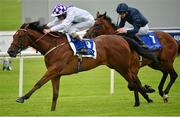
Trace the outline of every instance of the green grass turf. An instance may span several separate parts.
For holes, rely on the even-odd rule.
[[[20,21],[22,21],[21,18],[22,20],[21,13],[21,0],[0,0],[0,31],[11,30],[15,30],[19,28],[22,22]]]
[[[133,92],[130,92],[127,88],[127,83],[119,74],[115,73],[115,93],[110,97],[109,90],[110,85],[109,79],[110,75],[110,71],[106,66],[101,66],[95,69],[85,72],[78,73],[73,75],[63,76],[61,80],[60,94],[55,112],[50,111],[52,96],[52,91],[51,82],[49,82],[36,92],[32,96],[32,97],[23,104],[16,103],[15,101],[18,96],[18,79],[19,63],[18,59],[12,59],[13,71],[4,71],[0,70],[0,116],[13,116],[11,115],[20,116],[20,115],[27,116],[56,116],[63,115],[82,116],[80,115],[89,116],[118,116],[122,115],[135,116],[154,116],[152,115],[162,116],[173,115],[180,116],[180,82],[179,77],[176,81],[169,94],[169,103],[164,103],[162,99],[159,95],[157,89],[159,81],[160,81],[161,73],[158,71],[153,70],[147,67],[141,69],[139,75],[141,80],[143,84],[148,84],[153,86],[156,90],[156,92],[152,94],[149,94],[150,98],[153,99],[154,103],[149,104],[140,96],[141,106],[136,108],[134,106],[133,108],[134,100]],[[24,64],[24,86],[23,92],[24,94],[31,89],[34,85],[40,78],[46,70],[42,58],[34,59],[25,59]],[[180,57],[177,57],[175,63],[175,68],[178,74],[180,74]]]

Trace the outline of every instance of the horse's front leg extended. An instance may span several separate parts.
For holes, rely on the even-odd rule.
[[[58,75],[55,71],[57,71],[55,69],[52,69],[48,70],[45,74],[34,86],[28,93],[21,97],[16,100],[16,101],[20,103],[24,103],[24,100],[29,99],[27,98],[31,98],[30,97],[35,91],[41,87],[50,80],[55,78],[59,76]]]
[[[59,79],[58,77],[56,78],[51,80],[53,88],[53,97],[52,102],[51,111],[55,111],[56,107],[56,105],[59,93],[60,77]]]

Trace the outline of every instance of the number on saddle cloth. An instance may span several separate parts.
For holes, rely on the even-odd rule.
[[[77,50],[77,54],[78,53],[85,55],[94,55],[94,51],[92,47],[93,45],[92,46],[93,40],[91,39],[81,40],[77,39],[73,39],[72,41],[74,44]]]
[[[94,41],[91,39],[84,39],[80,40],[78,39],[74,39],[69,35],[67,35],[68,41],[71,42],[70,45],[72,49],[75,53],[75,54],[79,54],[86,55],[83,57],[89,57],[96,58],[96,50]]]
[[[155,36],[153,32],[148,32],[148,34],[144,35],[139,35],[139,36],[143,41],[149,48],[150,50],[154,51],[159,49],[163,47],[162,46],[159,42],[156,36],[156,34]]]

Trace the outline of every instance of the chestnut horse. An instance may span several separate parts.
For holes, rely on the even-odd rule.
[[[59,94],[60,80],[61,75],[67,75],[79,72],[78,70],[77,72],[78,57],[74,55],[71,49],[67,40],[66,34],[60,33],[57,35],[51,33],[43,34],[43,32],[39,31],[38,26],[39,22],[34,22],[32,23],[28,23],[21,26],[13,36],[13,41],[10,46],[8,50],[8,54],[12,57],[16,57],[16,55],[29,46],[33,47],[37,50],[43,55],[44,55],[44,59],[47,70],[43,77],[38,81],[30,91],[23,96],[18,98],[16,101],[20,103],[24,103],[24,101],[28,99],[34,92],[45,84],[51,79],[53,90],[53,94],[51,110],[55,111],[57,99]],[[139,106],[140,104],[139,99],[138,92],[140,92],[142,96],[146,99],[148,103],[153,102],[148,96],[145,91],[145,90],[141,85],[141,83],[137,75],[139,68],[139,64],[137,56],[135,52],[133,52],[133,47],[138,47],[138,44],[132,42],[132,47],[130,47],[128,43],[122,37],[115,35],[104,35],[98,37],[94,39],[96,46],[97,51],[97,55],[96,59],[90,58],[82,58],[81,71],[84,71],[92,69],[100,65],[105,65],[110,68],[114,69],[123,76],[126,81],[134,86],[134,90],[135,102],[134,106]]]
[[[178,46],[175,40],[168,33],[162,32],[153,32],[157,37],[160,43],[163,47],[163,48],[158,50],[156,53],[161,62],[161,64],[156,64],[150,63],[148,59],[142,59],[142,63],[141,67],[147,65],[153,69],[161,71],[163,75],[158,87],[159,93],[162,98],[163,96],[164,102],[167,102],[168,100],[168,96],[167,94],[169,93],[170,89],[178,76],[175,70],[174,69],[173,64],[178,51]],[[99,14],[99,12],[97,12],[97,17],[94,26],[89,29],[85,35],[85,37],[96,37],[103,34],[115,34],[116,28],[115,24],[113,23],[111,18],[110,17],[106,15],[106,11],[104,14]],[[170,81],[167,86],[165,90],[163,92],[163,88],[168,75],[169,74],[170,76]]]

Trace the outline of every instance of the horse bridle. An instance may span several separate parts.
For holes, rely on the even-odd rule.
[[[22,45],[24,44],[22,43],[24,39],[30,39],[33,45],[34,42],[34,44],[41,40],[42,38],[46,36],[46,34],[45,34],[40,37],[35,41],[34,41],[28,36],[26,35],[28,34],[24,34],[23,38],[20,38],[17,40],[21,42],[18,42],[18,45],[13,45],[16,46],[18,48],[18,52],[20,52],[24,49],[22,48],[26,48]],[[57,48],[62,46],[68,43],[69,42],[65,42],[63,43],[62,43],[52,48],[48,51],[45,53],[44,52],[44,56],[48,55],[48,54]],[[20,29],[16,32],[21,31],[27,32],[27,29]],[[58,38],[60,36],[53,35],[55,34],[47,33],[54,37]]]
[[[89,35],[93,34],[92,35],[92,36],[89,37],[94,37],[98,36],[98,31],[103,27],[103,23],[98,23],[100,24],[95,24],[93,28],[96,29],[92,32],[91,33],[92,34],[89,34],[88,32],[88,36]]]
[[[95,25],[95,33],[94,31],[95,34],[93,35],[97,35],[99,30],[103,27],[103,23],[98,23],[100,24]]]
[[[16,51],[20,52],[25,48],[23,44],[23,40],[27,38],[25,37],[27,34],[23,35],[25,36],[20,37],[19,37],[18,41],[18,45],[11,44],[14,46],[18,48],[18,50]],[[18,33],[18,31],[22,31],[27,32],[27,30],[25,29],[20,29],[15,33]]]

